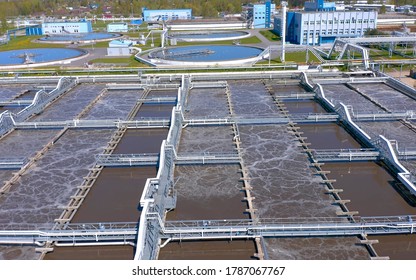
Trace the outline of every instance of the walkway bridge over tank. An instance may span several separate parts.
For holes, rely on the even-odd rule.
[[[382,159],[380,153],[377,149],[371,148],[363,148],[361,149],[329,149],[331,150],[323,149],[315,149],[311,151],[314,159],[320,162],[342,162],[365,161],[376,161]],[[405,160],[416,160],[416,150],[406,150],[402,151],[397,151],[398,158]]]
[[[243,238],[266,237],[304,237],[337,236],[380,235],[389,234],[413,234],[416,227],[416,216],[357,217],[353,221],[346,218],[300,218],[244,220],[202,220],[168,221],[162,222],[158,213],[149,213],[148,218],[157,220],[160,225],[160,237],[168,241],[179,240],[224,239]],[[34,229],[35,225],[14,225],[0,226],[0,244],[35,244],[42,247],[46,242],[52,242],[60,246],[82,246],[87,244],[90,246],[108,244],[129,244],[135,240],[139,223],[74,223],[65,225],[64,229]]]
[[[129,166],[151,166],[159,164],[159,154],[101,154],[97,156],[97,165],[104,166],[118,167]],[[235,153],[185,153],[183,154],[175,155],[174,159],[175,165],[196,164],[226,164],[239,163],[240,159],[239,155]],[[0,169],[1,167],[1,160],[0,162]]]

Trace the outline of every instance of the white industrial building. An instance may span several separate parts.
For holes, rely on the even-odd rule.
[[[305,45],[317,45],[334,42],[336,38],[349,37],[360,37],[364,35],[367,30],[376,28],[377,24],[377,11],[335,11],[335,5],[325,7],[325,2],[317,0],[315,9],[309,4],[305,11],[295,12],[287,12],[286,35],[286,40],[291,43]],[[275,32],[280,35],[282,29],[280,17],[276,17],[274,28]],[[319,5],[325,9],[326,10],[319,9]]]
[[[107,32],[112,33],[117,32],[121,33],[126,32],[128,32],[128,24],[124,22],[117,22],[115,23],[109,23],[107,26]]]
[[[92,29],[92,25],[90,21],[81,21],[77,22],[47,22],[42,24],[42,33],[45,34],[62,34],[83,33],[88,33],[93,31]]]

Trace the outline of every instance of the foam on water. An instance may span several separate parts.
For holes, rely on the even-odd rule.
[[[210,220],[221,219],[234,219],[249,218],[244,212],[247,207],[246,203],[242,202],[244,195],[242,191],[241,173],[239,171],[239,165],[185,165],[175,167],[175,188],[178,193],[178,198],[177,207],[172,211],[168,213],[168,220],[191,220],[206,219]]]
[[[325,84],[321,86],[323,87],[325,96],[335,104],[341,102],[346,105],[352,105],[354,113],[368,113],[385,112],[381,108],[363,96],[343,84]],[[357,87],[361,88],[361,83]]]
[[[402,123],[398,121],[389,121],[385,122],[358,122],[358,125],[366,131],[372,133],[369,135],[382,135],[391,140],[396,140],[398,143],[398,147],[400,151],[404,151],[407,149],[416,150],[416,140],[415,142],[416,133]]]
[[[352,237],[330,237],[326,238],[266,238],[265,242],[267,245],[269,257],[274,260],[368,260],[369,258],[368,252],[363,245],[358,245],[359,241],[358,238]],[[320,250],[316,248],[321,248]]]
[[[91,109],[82,119],[120,119],[125,120],[129,113],[136,103],[141,96],[143,91],[141,90],[108,90],[105,94]]]
[[[0,213],[0,223],[12,224],[37,224],[37,227],[45,227],[50,228],[62,212],[61,207],[66,206],[69,201],[69,197],[75,193],[76,187],[82,183],[83,179],[88,173],[88,169],[95,161],[95,155],[101,153],[112,135],[113,130],[69,130],[48,152],[44,157],[37,161],[36,165],[31,167],[12,188],[10,192],[0,199],[2,210]],[[0,256],[3,254],[3,250],[1,250]],[[32,250],[28,246],[28,250]]]
[[[396,111],[402,112],[408,110],[414,110],[416,107],[416,100],[413,99],[402,93],[383,83],[372,83],[368,84],[354,84],[354,86],[359,88],[359,90],[366,94],[386,108],[390,111],[395,112]]]
[[[0,158],[29,157],[34,154],[50,141],[57,132],[56,130],[15,130],[0,141]]]
[[[235,114],[242,117],[249,116],[253,117],[270,116],[282,116],[272,98],[270,94],[266,90],[263,84],[259,81],[241,82],[242,81],[237,82],[231,81],[233,82],[229,82],[231,93],[231,99]]]
[[[227,99],[225,91],[225,88],[200,89],[198,88],[190,91],[185,108],[185,116],[188,118],[221,118],[229,116],[229,110],[227,106]]]
[[[17,95],[31,89],[32,86],[30,85],[10,85],[4,86],[6,85],[1,85],[0,88],[0,101],[8,101],[12,99]]]
[[[181,153],[205,153],[203,152],[212,153],[219,153],[223,152],[228,153],[235,152],[235,146],[232,141],[233,135],[232,128],[229,126],[211,126],[197,127],[199,126],[191,127],[189,126],[182,130],[180,143],[178,151]]]
[[[64,95],[55,102],[45,109],[40,115],[35,117],[30,120],[32,121],[56,121],[71,120],[81,112],[85,106],[87,106],[101,91],[106,86],[103,84],[82,84],[77,86],[69,92]]]

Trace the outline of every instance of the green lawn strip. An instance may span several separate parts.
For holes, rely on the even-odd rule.
[[[201,45],[232,45],[236,43],[237,42],[240,44],[244,45],[247,44],[256,44],[261,43],[261,41],[258,37],[254,36],[250,37],[237,40],[227,40],[219,41],[199,42],[182,42],[178,41],[178,46],[182,46]]]
[[[8,43],[0,46],[0,51],[17,50],[23,49],[42,48],[61,48],[66,46],[63,44],[59,44],[41,43],[35,42],[35,40],[40,38],[43,36],[23,36],[21,37],[15,37],[17,38],[12,37]]]
[[[137,67],[148,67],[147,65],[140,62],[135,59],[133,55],[128,57],[107,57],[94,59],[89,61],[90,63],[97,64],[114,64],[114,66],[120,65],[118,66]]]
[[[276,41],[280,41],[281,39],[279,35],[275,34],[273,30],[260,30],[259,32],[270,41],[274,42]]]
[[[285,57],[285,62],[286,64],[295,63],[306,64],[306,51],[303,51],[299,52],[286,52]],[[320,63],[319,59],[311,52],[309,52],[308,62],[311,63]],[[272,63],[276,64],[280,64],[282,63],[280,59],[280,57],[271,59],[270,61],[271,65]],[[267,60],[262,60],[257,63],[258,65],[262,65],[270,63],[269,62],[268,58]]]

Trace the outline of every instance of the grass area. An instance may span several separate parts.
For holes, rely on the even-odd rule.
[[[270,41],[274,42],[282,40],[281,39],[279,35],[275,34],[273,30],[260,30],[259,32]]]
[[[245,38],[238,40],[227,40],[221,41],[201,42],[178,42],[177,46],[181,46],[200,45],[232,45],[236,42],[243,45],[256,44],[261,43],[261,41],[258,37],[254,36],[246,38]]]
[[[148,67],[147,65],[140,62],[135,59],[133,55],[132,56],[126,57],[108,57],[95,59],[90,61],[90,63],[97,64],[111,64],[115,66],[134,67]]]
[[[381,49],[377,48],[373,47],[375,48],[369,48],[369,55],[371,59],[376,60],[390,60],[403,59],[407,57],[397,53],[393,53],[392,56],[389,56],[389,51],[385,49]],[[362,59],[362,57],[361,53],[352,51],[350,53],[350,59]],[[335,53],[335,52],[331,54],[330,60],[336,60],[336,59],[339,54],[339,52]],[[413,56],[413,52],[411,51],[406,51],[408,52],[404,52],[404,55]],[[345,53],[342,59],[348,59],[347,54]]]
[[[1,45],[0,47],[0,51],[17,50],[21,49],[42,48],[61,48],[64,46],[61,44],[51,44],[45,43],[31,42],[33,41],[42,37],[43,36],[23,36],[19,37],[11,37],[9,42],[7,43],[9,44]]]
[[[391,57],[389,57],[389,52],[388,50],[378,49],[370,49],[370,53],[369,54],[371,59],[384,59],[382,60],[391,59],[403,59],[404,57],[400,55],[393,53]]]
[[[107,48],[109,46],[109,42],[111,41],[104,41],[100,42],[90,43],[84,44],[80,44],[79,47],[82,48],[86,49],[99,48]]]
[[[320,63],[319,59],[311,52],[308,53],[308,62],[306,62],[306,51],[302,51],[300,52],[286,52],[285,57],[285,63],[289,63],[293,62],[301,64],[312,63]],[[282,63],[279,56],[279,58],[274,58],[269,61],[274,64],[278,63]],[[258,63],[259,64],[268,64],[269,60],[263,60]]]
[[[306,51],[301,51],[303,52],[286,52],[285,58],[286,62],[293,61],[293,62],[304,63],[318,63],[320,62],[318,58],[311,52],[309,50],[308,55],[308,61],[306,61]]]

